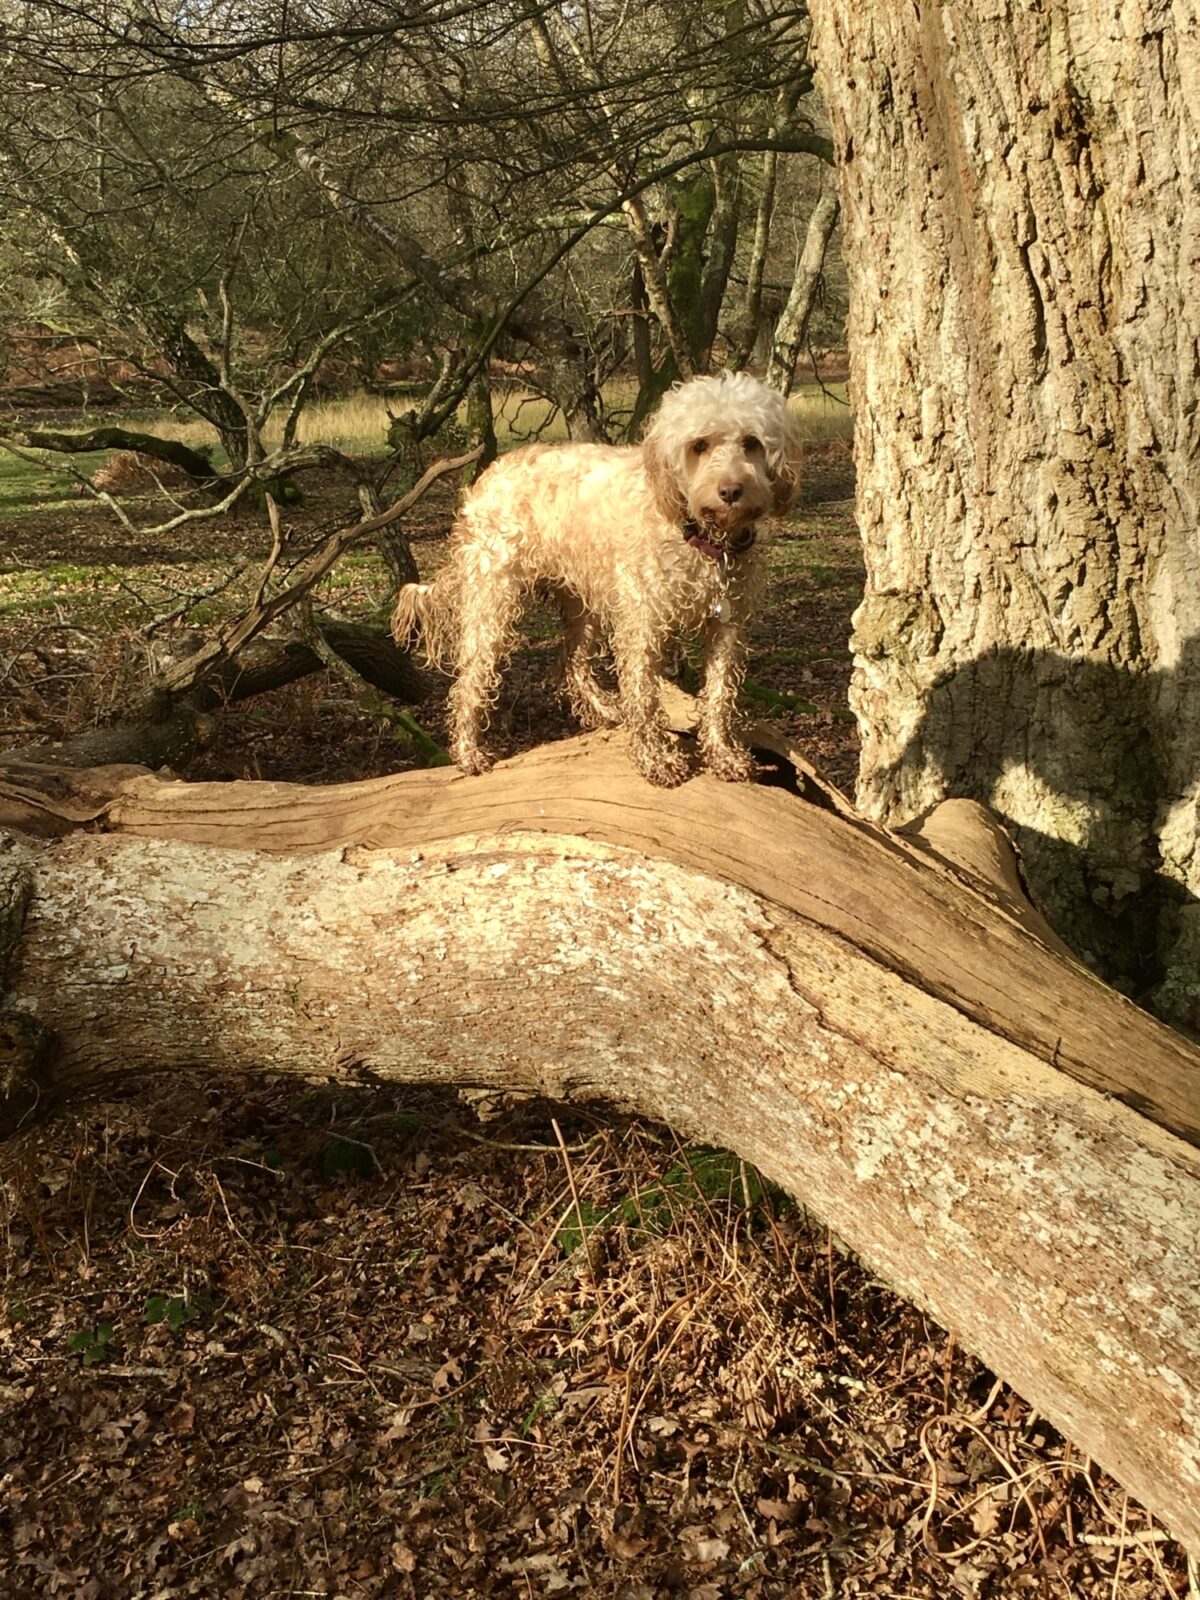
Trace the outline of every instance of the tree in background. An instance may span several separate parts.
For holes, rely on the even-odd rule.
[[[412,339],[407,288],[376,272],[353,231],[334,223],[301,174],[285,170],[247,134],[241,112],[206,95],[185,77],[146,71],[143,53],[126,39],[105,38],[92,26],[46,14],[42,34],[25,34],[0,92],[0,190],[11,225],[8,247],[22,270],[6,286],[4,311],[13,320],[36,320],[98,350],[111,362],[134,366],[167,403],[185,407],[212,425],[234,472],[263,452],[261,434],[273,412],[281,412],[285,446],[322,363],[374,331],[400,343]]]
[[[675,377],[707,366],[724,321],[730,346],[743,360],[761,335],[764,281],[779,196],[795,194],[794,160],[829,157],[829,141],[814,128],[806,9],[783,1],[712,12],[663,0],[638,10],[594,0],[585,7],[441,3],[411,14],[388,5],[180,8],[115,5],[85,17],[53,0],[41,0],[3,33],[11,68],[0,96],[0,177],[46,311],[122,336],[143,362],[218,429],[232,462],[253,454],[244,412],[289,408],[336,346],[432,356],[441,379],[413,422],[418,436],[434,433],[473,391],[477,418],[492,355],[517,363],[581,435],[610,432],[602,386],[618,367],[633,361],[641,386],[628,427]],[[775,252],[775,276],[790,283],[792,261]]]

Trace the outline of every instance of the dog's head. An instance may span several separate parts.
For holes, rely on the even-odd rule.
[[[781,514],[791,507],[799,488],[799,435],[782,396],[746,373],[725,373],[691,380],[669,391],[643,438],[643,459],[656,502],[662,514],[679,525],[689,521],[724,544],[769,512]]]

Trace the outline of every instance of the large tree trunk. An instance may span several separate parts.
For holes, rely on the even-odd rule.
[[[0,789],[0,823],[66,836],[0,849],[0,916],[17,951],[0,1048],[10,1121],[136,1070],[258,1070],[505,1086],[565,1098],[600,1097],[736,1150],[810,1206],[880,1274],[938,1317],[1190,1543],[1200,1541],[1200,1054],[1063,955],[1022,896],[1012,852],[969,802],[939,809],[922,839],[892,836],[852,815],[837,795],[781,762],[782,787],[724,786],[704,776],[669,794],[646,789],[617,739],[599,735],[533,753],[478,780],[434,771],[319,790],[272,784],[183,785],[132,772],[9,771]]]
[[[813,0],[815,43],[835,132],[845,226],[860,513],[869,585],[856,621],[853,699],[864,737],[860,801],[872,814],[901,822],[947,794],[978,796],[1014,825],[1033,881],[1058,926],[1079,949],[1178,1016],[1200,1025],[1200,854],[1197,843],[1200,563],[1197,559],[1200,214],[1198,6],[1119,7],[1083,0],[1034,7],[980,6],[943,0],[904,6]]]

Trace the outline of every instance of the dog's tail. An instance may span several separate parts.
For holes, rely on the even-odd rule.
[[[392,633],[402,647],[419,641],[421,652],[431,665],[451,668],[455,659],[460,617],[460,583],[453,565],[449,565],[430,583],[412,583],[404,585],[399,591],[391,620]]]

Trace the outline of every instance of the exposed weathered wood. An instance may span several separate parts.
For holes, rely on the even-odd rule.
[[[811,773],[804,781],[815,803],[802,803],[785,788],[729,786],[699,777],[668,796],[653,791],[636,775],[618,735],[597,734],[536,750],[477,780],[445,768],[321,788],[269,783],[183,783],[118,770],[108,786],[102,771],[89,772],[78,795],[63,772],[46,781],[35,767],[8,767],[0,780],[0,825],[51,834],[79,825],[84,810],[93,824],[131,836],[279,852],[319,850],[355,845],[410,851],[450,839],[512,830],[581,835],[669,860],[736,884],[824,927],[986,1028],[1106,1094],[1114,1095],[1192,1141],[1200,1142],[1200,1058],[1182,1038],[1037,938],[1008,903],[973,892],[969,880],[931,869],[923,845],[863,820]]]
[[[1142,1098],[1195,1138],[1200,1121],[1200,1054],[1041,941],[1002,838],[972,809],[930,822],[920,842],[888,835],[854,817],[812,778],[809,802],[784,789],[720,785],[705,776],[666,794],[639,781],[617,736],[599,735],[535,752],[476,780],[438,771],[317,790],[270,784],[185,786],[134,773],[12,773],[0,793],[0,818],[78,830],[49,843],[11,843],[4,858],[33,880],[13,983],[20,1014],[53,1030],[52,1051],[19,1041],[34,1071],[29,1094],[64,1100],[132,1070],[257,1070],[504,1086],[570,1099],[596,1096],[735,1149],[819,1213],[877,1272],[944,1322],[1196,1549],[1200,1542],[1200,1151],[1111,1097]]]

